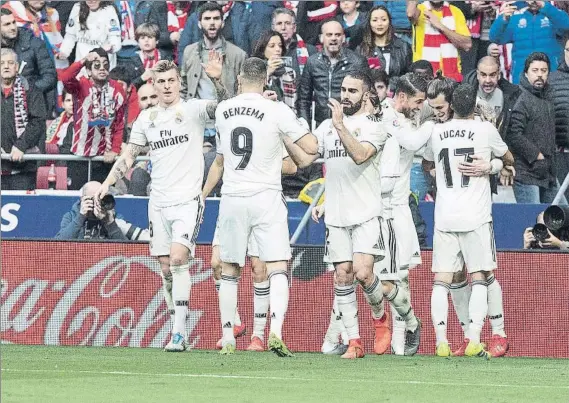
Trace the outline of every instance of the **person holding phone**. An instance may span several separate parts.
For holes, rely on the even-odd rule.
[[[277,95],[277,99],[288,105],[296,114],[297,110],[296,106],[297,98],[296,72],[292,66],[292,59],[289,57],[283,57],[286,47],[284,38],[280,33],[271,30],[266,32],[259,38],[255,44],[252,56],[267,61],[268,90],[274,91]]]

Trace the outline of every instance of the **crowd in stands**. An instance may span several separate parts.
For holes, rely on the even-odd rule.
[[[102,182],[128,140],[130,128],[141,110],[157,104],[150,69],[161,59],[175,60],[181,71],[184,98],[215,99],[215,88],[203,69],[211,49],[223,54],[222,82],[230,95],[235,95],[241,65],[248,56],[263,58],[268,64],[267,88],[314,128],[329,117],[328,98],[339,98],[341,82],[349,70],[369,68],[381,101],[393,94],[399,77],[411,71],[433,79],[438,73],[457,82],[467,81],[478,87],[480,108],[490,111],[515,159],[515,178],[502,179],[502,184],[513,185],[517,202],[551,202],[569,169],[569,1],[459,1],[453,2],[400,0],[386,1],[110,1],[88,0],[84,1],[1,1],[2,153],[12,157],[2,160],[2,190],[32,190],[38,185],[37,168],[46,162],[24,161],[25,154],[52,153],[104,158],[91,166],[91,180]],[[145,196],[150,189],[150,164],[141,161],[116,188],[117,192]],[[295,199],[306,184],[323,176],[322,166],[314,165],[282,178],[285,195]],[[79,190],[88,180],[87,163],[80,161],[56,162],[57,168],[66,168],[66,189]],[[412,172],[412,189],[421,201],[430,198],[433,180],[422,165],[419,151]],[[215,127],[205,128],[204,155],[207,169],[215,157]],[[443,114],[448,100],[439,92],[424,114]],[[529,66],[542,61],[537,72]]]

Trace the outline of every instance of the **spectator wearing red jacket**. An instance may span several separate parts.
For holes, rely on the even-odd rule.
[[[104,156],[104,163],[93,163],[91,180],[104,180],[108,174],[116,157],[120,153],[123,136],[126,95],[122,86],[117,81],[109,79],[109,57],[106,51],[100,47],[90,52],[85,59],[74,63],[67,69],[60,76],[66,90],[75,97],[73,137],[70,152],[76,155],[89,157],[98,156]],[[70,187],[77,191],[87,180],[87,167],[85,163],[70,163],[68,165],[71,182]],[[90,78],[82,76],[78,80],[77,76],[84,66]]]

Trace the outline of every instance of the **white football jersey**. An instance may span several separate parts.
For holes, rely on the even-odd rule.
[[[388,133],[380,161],[381,185],[382,192],[383,216],[385,219],[389,219],[393,218],[392,209],[395,186],[400,181],[400,158],[401,150],[397,139]]]
[[[130,136],[129,142],[137,145],[144,146],[148,143],[150,147],[150,159],[152,164],[150,201],[157,207],[166,207],[184,203],[192,200],[200,194],[204,175],[203,136],[206,123],[210,120],[207,113],[207,105],[212,101],[206,100],[190,99],[165,108],[158,105],[142,111],[133,126]]]
[[[315,132],[319,145],[319,154],[325,159],[326,169],[325,224],[340,227],[346,227],[363,223],[375,217],[382,216],[382,207],[380,165],[380,161],[387,135],[379,121],[371,116],[362,114],[354,116],[344,116],[344,125],[360,143],[371,143],[377,150],[376,155],[361,165],[357,165],[348,154],[339,136],[330,119],[325,120]]]
[[[478,156],[489,162],[493,156],[498,157],[504,156],[508,149],[497,130],[491,123],[472,120],[453,119],[445,123],[435,125],[431,139],[428,144],[423,158],[435,162],[436,168],[437,197],[435,207],[435,228],[440,231],[447,232],[465,232],[474,230],[484,224],[492,221],[491,210],[491,198],[490,181],[488,176],[478,177],[468,177],[461,174],[458,170],[459,163],[467,161],[468,157],[474,155]]]
[[[431,136],[434,125],[434,122],[427,122],[418,128],[413,125],[413,122],[408,119],[402,114],[396,111],[389,103],[382,104],[382,119],[386,132],[395,137],[401,146],[399,163],[400,167],[400,179],[396,182],[391,201],[393,205],[406,205],[409,203],[410,187],[410,172],[413,165],[413,160],[416,152],[425,146]]]
[[[221,192],[225,195],[251,196],[267,189],[282,190],[281,180],[282,160],[287,154],[283,151],[284,147],[281,136],[285,135],[289,137],[295,142],[310,132],[286,104],[265,99],[261,94],[247,93],[219,103],[216,112],[216,125],[219,141],[217,152],[224,156],[224,164],[223,183]]]

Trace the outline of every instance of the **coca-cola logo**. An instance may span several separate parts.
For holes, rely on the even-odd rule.
[[[3,279],[1,295],[0,330],[5,341],[16,340],[19,335],[27,332],[36,337],[35,344],[58,345],[119,346],[142,347],[163,347],[169,339],[171,325],[164,301],[159,263],[155,259],[145,256],[114,256],[103,259],[85,270],[76,270],[73,276],[63,268],[59,275],[50,275],[48,280],[37,274],[21,279],[9,276]],[[203,259],[194,259],[189,267],[193,286],[209,278],[212,273],[211,269],[204,269]],[[190,310],[187,321],[189,340],[191,347],[198,343],[200,336],[192,334],[203,314],[202,310]],[[41,337],[37,334],[41,330]]]

